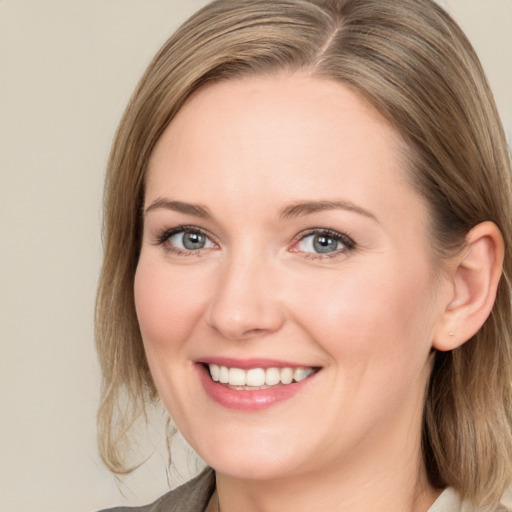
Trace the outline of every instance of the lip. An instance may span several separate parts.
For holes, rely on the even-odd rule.
[[[290,399],[311,383],[318,371],[301,381],[285,385],[276,385],[265,389],[249,390],[236,390],[211,379],[207,365],[213,364],[244,369],[274,367],[289,367],[296,368],[305,366],[303,365],[265,359],[242,360],[216,357],[202,360],[195,364],[202,385],[207,395],[220,405],[229,409],[250,412],[258,411],[266,409]]]
[[[272,367],[279,368],[289,367],[294,368],[305,367],[309,367],[309,365],[300,364],[281,360],[276,360],[264,358],[239,359],[222,357],[207,357],[196,361],[196,363],[211,364],[215,364],[219,366],[225,366],[231,368],[239,368],[245,370],[256,368],[268,368]]]

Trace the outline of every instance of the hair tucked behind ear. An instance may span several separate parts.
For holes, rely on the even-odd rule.
[[[170,38],[148,67],[127,108],[116,135],[108,165],[104,209],[104,261],[98,292],[96,315],[96,341],[105,383],[98,417],[100,448],[106,464],[116,472],[126,471],[122,444],[133,421],[145,410],[143,405],[157,397],[145,357],[134,306],[133,283],[140,243],[141,227],[140,209],[144,191],[144,176],[151,151],[164,129],[191,93],[209,81],[281,71],[309,70],[313,75],[341,81],[365,98],[401,135],[407,148],[411,184],[427,199],[431,209],[433,252],[438,261],[464,245],[465,236],[476,224],[490,219],[502,230],[506,252],[496,303],[488,321],[472,339],[453,352],[436,354],[424,414],[424,460],[432,483],[440,487],[450,485],[476,504],[495,504],[512,478],[512,348],[512,192],[510,162],[505,137],[487,81],[472,47],[454,21],[432,0],[217,0],[197,13]]]

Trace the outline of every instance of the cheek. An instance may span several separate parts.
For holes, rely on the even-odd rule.
[[[206,289],[199,286],[204,280],[191,279],[190,273],[172,269],[159,259],[142,254],[135,274],[134,289],[136,310],[146,355],[153,379],[162,401],[173,418],[177,421],[187,416],[189,398],[195,392],[192,386],[194,369],[191,362],[189,341],[205,306],[199,299],[205,296]]]
[[[360,269],[350,265],[338,272],[333,272],[324,279],[317,275],[313,280],[303,279],[290,296],[307,298],[307,300],[295,301],[295,320],[302,324],[304,329],[312,333],[327,353],[339,361],[348,361],[352,365],[388,362],[387,366],[410,363],[416,357],[419,366],[423,363],[429,352],[435,318],[432,307],[430,274],[426,266],[414,266],[410,268],[390,262],[366,266]]]
[[[161,351],[179,347],[182,342],[187,338],[197,322],[204,308],[204,299],[205,295],[202,291],[200,283],[204,282],[200,276],[194,276],[182,271],[173,272],[166,266],[150,260],[142,255],[135,276],[134,288],[136,311],[146,351]],[[184,274],[188,276],[184,279]]]

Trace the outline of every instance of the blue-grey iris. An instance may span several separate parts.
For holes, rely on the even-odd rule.
[[[183,247],[189,250],[195,250],[204,248],[207,239],[205,235],[195,232],[187,232],[183,234],[182,242]]]
[[[321,253],[327,253],[332,252],[337,250],[338,246],[338,240],[330,236],[322,235],[316,235],[313,240],[313,246],[316,252]]]

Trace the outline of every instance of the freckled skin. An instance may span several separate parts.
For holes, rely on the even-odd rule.
[[[304,478],[328,482],[349,482],[352,494],[366,485],[389,487],[397,479],[413,487],[423,476],[419,445],[424,392],[430,369],[429,350],[443,308],[442,293],[434,293],[425,203],[405,181],[397,134],[360,98],[341,84],[299,74],[223,82],[202,89],[190,98],[160,138],[151,159],[147,178],[146,207],[159,198],[202,205],[211,214],[207,218],[155,207],[145,218],[143,243],[135,281],[136,307],[149,363],[159,394],[183,434],[204,460],[218,471],[219,489],[231,482],[299,482]],[[295,397],[266,410],[250,413],[223,408],[205,394],[193,362],[209,356],[277,359],[322,369]],[[350,201],[376,218],[340,207],[286,218],[279,217],[283,208],[297,201]],[[303,234],[313,229],[328,229],[348,236],[356,245],[351,249],[339,244],[333,253],[317,254]],[[209,242],[203,249],[176,252],[180,234],[160,244],[162,232],[181,226],[193,226],[205,232]]]

